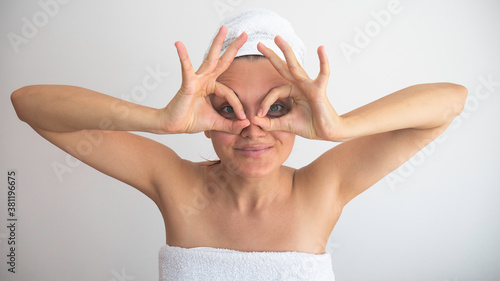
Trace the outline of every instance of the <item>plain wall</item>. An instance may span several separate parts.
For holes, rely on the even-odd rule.
[[[180,67],[174,45],[179,40],[185,43],[195,67],[199,65],[208,44],[222,18],[247,7],[264,7],[275,11],[289,20],[308,47],[304,68],[312,77],[318,73],[317,46],[324,45],[329,56],[332,73],[328,90],[330,101],[338,113],[342,114],[407,86],[420,83],[447,81],[462,84],[469,89],[468,101],[464,111],[442,136],[405,164],[348,204],[332,234],[327,249],[332,255],[337,280],[421,281],[500,280],[500,66],[499,1],[364,0],[356,1],[256,1],[240,0],[181,1],[43,0],[39,1],[3,1],[0,5],[0,182],[0,280],[158,280],[158,249],[166,242],[162,218],[154,203],[134,189],[76,161],[39,136],[16,117],[9,95],[16,89],[28,84],[68,84],[84,87],[138,103],[158,108],[166,105],[180,87]],[[165,136],[143,134],[171,147],[182,157],[194,161],[216,159],[210,141],[201,134]],[[7,171],[17,170],[16,211],[16,274],[7,271],[10,231],[7,227]],[[286,164],[299,169],[336,144],[297,138],[295,149]],[[153,89],[141,91],[143,80],[154,71],[161,72]]]

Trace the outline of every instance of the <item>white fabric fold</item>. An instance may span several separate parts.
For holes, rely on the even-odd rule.
[[[164,245],[159,252],[159,265],[160,281],[174,280],[178,281],[193,280],[250,280],[254,281],[263,280],[296,280],[335,281],[331,257],[329,253],[318,255],[301,252],[245,252],[227,249],[222,249],[206,247],[186,248]]]
[[[257,45],[260,41],[266,46],[271,49],[285,61],[285,58],[282,52],[274,42],[274,38],[279,35],[290,45],[300,64],[303,66],[306,49],[304,43],[296,34],[290,23],[285,19],[274,12],[263,8],[254,8],[241,11],[223,20],[220,26],[225,26],[229,29],[222,47],[220,55],[222,55],[229,45],[245,31],[248,35],[248,40],[239,50],[236,57],[248,55],[263,55],[257,50]],[[205,59],[208,53],[210,45],[205,52]],[[212,38],[212,42],[217,31]]]

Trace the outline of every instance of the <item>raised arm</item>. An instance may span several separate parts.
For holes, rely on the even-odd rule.
[[[230,64],[235,55],[246,39],[245,35],[234,41],[219,60],[219,54],[227,29],[222,29],[215,39],[208,57],[196,74],[192,68],[187,52],[182,43],[177,42],[176,46],[181,63],[183,81],[180,89],[166,107],[159,109],[151,108],[135,104],[80,87],[55,85],[37,85],[24,87],[12,93],[11,99],[19,118],[27,123],[44,138],[73,156],[98,170],[138,189],[159,204],[162,192],[175,190],[179,182],[187,183],[197,176],[198,169],[190,162],[182,160],[168,147],[147,138],[139,136],[127,131],[138,131],[163,134],[184,133],[195,133],[207,130],[217,130],[238,133],[250,122],[242,116],[242,106],[233,91],[214,81]],[[222,96],[238,111],[239,120],[228,120],[222,117],[212,108],[208,96],[211,94]]]
[[[316,174],[326,174],[321,179],[337,184],[340,203],[344,205],[388,174],[403,164],[428,144],[441,135],[457,115],[461,113],[467,96],[467,89],[460,85],[449,83],[432,83],[412,86],[393,93],[341,116],[342,123],[337,136],[331,141],[345,141],[322,155],[305,170],[312,171]]]
[[[161,111],[120,100],[110,96],[79,87],[58,85],[33,85],[16,90],[10,97],[19,118],[27,123],[38,133],[47,140],[76,158],[104,173],[135,187],[139,190],[158,203],[159,196],[153,182],[157,172],[154,164],[159,165],[161,160],[155,156],[154,150],[174,164],[181,162],[171,150],[151,140],[126,132],[131,131],[157,132],[161,131],[159,118]]]
[[[341,116],[342,124],[335,137],[331,141],[345,141],[356,138],[390,131],[394,131],[402,129],[433,129],[446,126],[459,114],[462,112],[467,94],[467,89],[461,85],[450,83],[430,83],[411,86],[388,95],[373,102],[352,111]]]
[[[263,114],[253,120],[266,130],[280,130],[289,131],[310,139],[318,139],[343,143],[326,152],[311,164],[297,171],[296,179],[308,187],[307,193],[319,200],[330,194],[337,205],[343,206],[409,159],[442,133],[463,109],[467,94],[467,89],[460,85],[449,83],[432,83],[412,86],[393,93],[341,116],[336,113],[327,98],[326,89],[329,74],[328,61],[323,47],[319,47],[320,73],[316,79],[310,79],[297,61],[290,47],[278,36],[275,40],[286,57],[286,62],[282,61],[273,51],[260,44],[260,50],[269,59],[276,69],[290,84],[271,91],[262,103]],[[288,114],[280,118],[272,119],[265,117],[266,109],[279,98],[292,98],[295,104]]]
[[[135,104],[80,87],[60,85],[34,85],[21,88],[12,93],[11,99],[18,117],[36,130],[41,130],[62,133],[83,130],[141,131],[155,133],[165,132],[160,125],[160,110]]]

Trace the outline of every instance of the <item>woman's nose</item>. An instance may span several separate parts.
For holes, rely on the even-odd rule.
[[[267,135],[267,132],[265,131],[259,126],[253,123],[250,118],[250,125],[245,128],[241,131],[240,135],[245,138],[255,139],[261,137],[263,137]]]

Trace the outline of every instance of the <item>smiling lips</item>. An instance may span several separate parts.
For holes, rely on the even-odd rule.
[[[236,151],[242,154],[247,157],[257,157],[261,156],[273,148],[273,146],[265,145],[256,145],[254,146],[246,146],[235,148]]]

